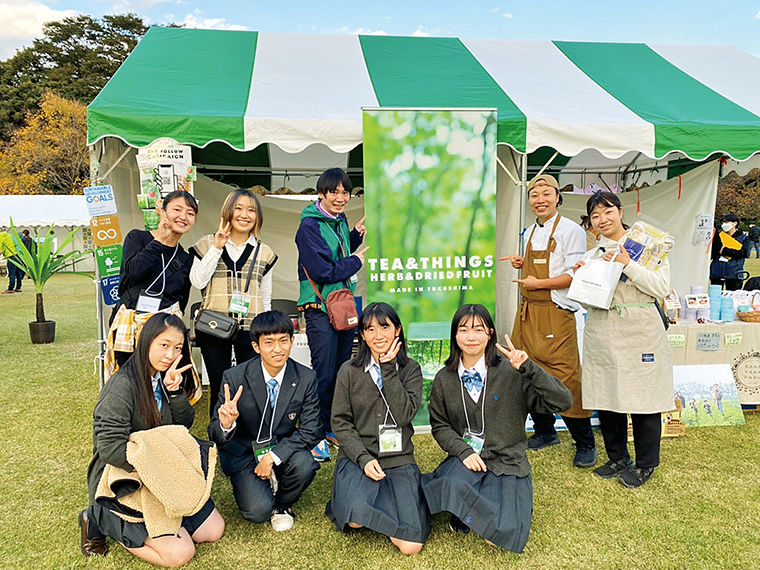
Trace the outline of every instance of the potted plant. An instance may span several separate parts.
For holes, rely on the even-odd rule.
[[[72,242],[76,233],[79,229],[72,230],[57,249],[53,251],[54,236],[52,226],[40,242],[38,234],[32,252],[24,246],[11,218],[11,230],[17,244],[18,254],[15,259],[8,260],[18,266],[34,284],[36,295],[36,320],[29,323],[31,341],[35,344],[53,343],[55,336],[55,321],[48,321],[45,317],[43,299],[43,293],[45,285],[50,278],[57,273],[71,266],[87,253],[80,251],[73,251],[63,254],[62,250]],[[89,277],[87,273],[77,272],[72,273]],[[21,263],[16,262],[17,258]]]

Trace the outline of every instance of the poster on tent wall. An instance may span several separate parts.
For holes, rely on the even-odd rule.
[[[427,404],[433,379],[448,355],[451,317],[462,304],[483,303],[493,314],[495,307],[496,165],[497,126],[495,110],[363,110],[363,146],[367,253],[365,267],[368,302],[385,301],[398,311],[404,325],[408,352],[422,367],[424,379],[423,404],[413,424],[428,425],[429,419]]]

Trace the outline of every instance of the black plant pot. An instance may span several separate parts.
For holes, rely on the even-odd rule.
[[[29,325],[31,341],[34,344],[43,344],[52,343],[55,338],[55,321],[45,321],[43,322],[30,322]]]

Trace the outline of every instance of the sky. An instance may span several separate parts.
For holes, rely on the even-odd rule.
[[[467,0],[387,0],[380,2],[369,0],[284,0],[264,2],[257,0],[206,1],[186,0],[0,0],[0,60],[6,59],[41,36],[43,23],[82,14],[98,17],[109,14],[133,12],[150,24],[183,23],[186,27],[296,33],[418,35],[427,36],[451,36],[474,39],[608,41],[698,45],[711,44],[732,45],[760,58],[760,0],[720,2],[700,0],[572,1],[544,0],[499,1]]]

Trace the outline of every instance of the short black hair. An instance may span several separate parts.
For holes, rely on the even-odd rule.
[[[486,307],[480,304],[468,304],[459,308],[452,319],[450,335],[450,351],[449,356],[445,362],[445,366],[451,370],[457,371],[460,360],[462,355],[462,351],[457,342],[456,338],[459,326],[467,321],[480,321],[489,331],[489,339],[485,351],[485,362],[486,366],[494,366],[498,365],[500,359],[496,347],[496,342],[495,325],[490,313]]]
[[[342,184],[344,190],[346,190],[350,195],[352,191],[352,185],[350,179],[344,170],[336,167],[327,170],[322,173],[319,178],[316,185],[317,193],[324,196],[328,192],[335,192],[339,184]]]
[[[728,213],[724,215],[723,214],[722,221],[725,222],[734,222],[738,223],[740,220],[737,214],[735,213]]]
[[[290,317],[282,311],[272,310],[258,314],[253,320],[250,329],[250,341],[257,344],[261,335],[282,334],[287,334],[293,338],[294,332],[293,322]]]
[[[400,347],[396,357],[399,366],[402,367],[406,365],[409,360],[406,349],[403,327],[399,316],[394,308],[390,305],[384,302],[376,302],[370,304],[363,310],[358,322],[359,337],[358,348],[356,356],[352,359],[351,364],[355,366],[363,369],[371,362],[372,354],[370,349],[361,333],[366,330],[373,324],[377,324],[381,326],[391,325],[399,329],[399,337]]]

